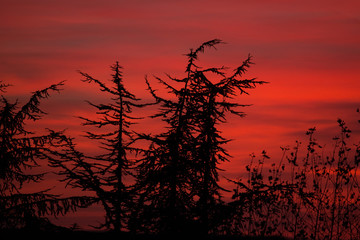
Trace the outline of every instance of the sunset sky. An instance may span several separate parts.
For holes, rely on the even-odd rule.
[[[7,96],[25,101],[31,92],[61,81],[66,80],[64,90],[59,94],[55,94],[41,106],[50,114],[41,121],[43,128],[48,127],[58,131],[66,128],[74,137],[86,130],[74,116],[87,115],[94,110],[83,101],[101,102],[107,100],[94,86],[81,82],[80,70],[100,79],[110,79],[110,66],[117,60],[124,68],[124,83],[128,89],[144,101],[152,101],[146,90],[144,76],[148,74],[150,81],[156,81],[150,76],[155,75],[166,79],[165,73],[181,78],[185,76],[186,56],[190,48],[196,48],[203,42],[217,38],[227,43],[219,45],[216,50],[211,49],[200,55],[199,62],[202,66],[225,66],[236,68],[251,53],[254,64],[245,77],[253,77],[270,83],[250,91],[250,96],[240,96],[235,100],[240,103],[254,105],[243,110],[248,114],[244,119],[230,117],[228,124],[222,126],[224,136],[235,140],[226,147],[234,158],[223,166],[229,177],[236,177],[253,152],[259,155],[264,148],[274,160],[280,155],[280,146],[293,145],[296,139],[304,139],[304,133],[308,128],[316,126],[319,140],[330,140],[337,132],[337,118],[342,118],[353,131],[354,138],[359,140],[359,115],[356,111],[360,106],[360,0],[304,0],[300,1],[268,0],[241,1],[237,0],[181,0],[131,0],[89,0],[85,1],[67,0],[0,0],[0,80],[13,85],[8,89]],[[145,119],[141,124],[142,129],[151,129],[155,124]],[[86,140],[79,138],[79,142]]]

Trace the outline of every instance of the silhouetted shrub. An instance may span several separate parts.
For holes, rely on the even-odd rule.
[[[249,174],[247,182],[242,179],[233,182],[237,185],[233,197],[234,201],[229,204],[235,209],[230,226],[233,233],[264,236],[275,234],[290,236],[294,239],[357,239],[360,235],[358,227],[360,223],[360,210],[359,177],[357,173],[359,162],[359,145],[355,145],[356,148],[354,152],[348,142],[351,132],[339,118],[340,135],[333,138],[333,149],[329,151],[320,145],[315,138],[315,128],[310,128],[306,133],[308,140],[304,157],[301,153],[301,142],[296,142],[294,149],[283,148],[283,156],[277,164],[273,163],[270,168],[265,168],[264,162],[270,159],[264,151],[262,159],[254,166],[255,155],[252,155],[251,164],[245,167]]]

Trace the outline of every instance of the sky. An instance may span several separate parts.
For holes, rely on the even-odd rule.
[[[150,81],[154,81],[153,75],[166,79],[166,73],[180,78],[185,76],[186,58],[185,54],[205,41],[217,38],[227,43],[218,46],[216,50],[211,49],[200,55],[199,62],[202,66],[227,66],[234,69],[251,53],[254,63],[246,75],[269,83],[250,91],[250,96],[240,96],[234,101],[253,105],[242,110],[248,114],[244,119],[229,117],[227,124],[221,126],[224,136],[234,140],[226,147],[233,157],[231,161],[222,165],[228,176],[236,178],[248,162],[250,152],[258,155],[265,149],[275,162],[281,153],[280,146],[294,145],[296,140],[303,140],[307,129],[315,126],[318,131],[317,138],[325,142],[337,134],[337,119],[342,118],[352,130],[355,141],[359,139],[359,115],[355,110],[360,107],[360,1],[308,0],[258,0],[250,1],[228,0],[219,1],[209,0],[155,0],[151,1],[141,0],[89,0],[85,1],[69,0],[0,0],[0,80],[13,85],[8,89],[7,96],[25,101],[32,92],[58,82],[66,80],[62,93],[53,95],[41,105],[49,114],[41,121],[41,126],[59,130],[65,129],[76,137],[83,148],[89,150],[89,144],[79,136],[86,130],[74,116],[87,115],[94,111],[84,100],[101,101],[107,100],[95,87],[82,82],[79,70],[103,80],[110,79],[110,66],[117,60],[124,68],[124,83],[128,89],[144,101],[152,101],[146,90],[144,76],[148,74]],[[149,131],[156,128],[156,123],[144,119],[140,127]],[[85,216],[97,214],[81,212]]]

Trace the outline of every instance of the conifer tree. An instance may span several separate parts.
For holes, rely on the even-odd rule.
[[[90,156],[77,150],[72,138],[64,137],[68,143],[64,147],[64,151],[51,161],[51,166],[63,169],[58,173],[64,176],[63,180],[69,185],[73,187],[92,192],[96,195],[96,199],[101,203],[105,211],[105,223],[100,226],[117,231],[121,231],[127,228],[127,217],[132,201],[132,195],[130,190],[130,186],[127,181],[132,175],[132,163],[128,157],[129,152],[136,150],[130,146],[133,140],[132,132],[130,128],[136,118],[131,115],[133,108],[145,106],[136,102],[140,101],[124,87],[122,77],[122,68],[117,61],[111,68],[112,72],[112,77],[110,81],[112,86],[108,87],[106,82],[94,78],[86,73],[80,72],[84,78],[83,82],[93,83],[98,86],[100,90],[109,96],[110,102],[103,104],[88,103],[97,110],[98,119],[93,119],[81,117],[84,126],[96,127],[100,129],[105,129],[101,133],[90,131],[86,131],[86,137],[92,141],[99,141],[104,152],[96,156]]]
[[[218,128],[219,124],[226,123],[228,113],[242,117],[246,115],[237,108],[249,106],[230,101],[238,94],[248,94],[248,89],[253,89],[259,84],[264,84],[264,81],[258,81],[254,78],[248,79],[243,79],[243,75],[252,64],[250,55],[244,62],[229,75],[224,67],[203,69],[195,66],[190,75],[191,77],[192,101],[197,110],[194,115],[197,123],[196,129],[197,133],[196,137],[194,166],[193,173],[196,175],[198,184],[193,186],[199,198],[197,204],[202,233],[207,234],[211,232],[216,232],[217,223],[221,218],[217,211],[223,203],[221,200],[222,195],[221,191],[225,189],[218,185],[219,177],[219,164],[228,160],[230,156],[223,146],[231,140],[224,138]],[[211,77],[211,74],[220,76],[220,80],[216,82],[215,77]]]
[[[156,77],[159,82],[168,89],[170,94],[175,95],[175,100],[170,100],[159,96],[146,79],[149,91],[161,106],[160,111],[155,117],[161,117],[168,125],[167,132],[154,136],[148,135],[142,135],[142,137],[151,141],[150,146],[145,158],[139,166],[139,175],[142,176],[137,185],[143,187],[142,191],[144,206],[158,212],[151,214],[156,217],[162,231],[181,232],[192,222],[197,219],[200,224],[202,233],[208,234],[210,230],[210,217],[217,203],[215,198],[221,196],[220,190],[221,188],[218,184],[218,165],[221,161],[225,161],[229,156],[222,145],[228,142],[216,128],[217,124],[226,122],[226,113],[229,112],[243,117],[243,112],[239,112],[235,109],[246,105],[229,102],[229,99],[235,96],[238,89],[241,93],[247,93],[246,89],[254,88],[258,84],[265,83],[254,79],[239,79],[251,64],[250,57],[229,76],[226,76],[225,67],[215,68],[201,68],[197,64],[198,55],[208,48],[214,48],[223,41],[216,39],[204,43],[194,50],[192,48],[187,56],[189,60],[185,71],[187,76],[181,80],[168,75],[170,81],[183,84],[179,90],[175,87],[160,78]],[[207,76],[213,74],[222,78],[217,83]]]
[[[59,133],[49,130],[47,134],[41,135],[28,131],[25,123],[28,121],[38,121],[45,113],[39,107],[41,100],[45,99],[49,97],[50,92],[58,92],[63,84],[62,82],[38,91],[34,92],[28,102],[21,106],[18,101],[11,103],[6,96],[2,95],[0,105],[0,228],[6,229],[21,228],[40,228],[44,224],[50,224],[45,216],[64,214],[70,211],[74,211],[77,207],[86,206],[89,199],[82,199],[74,197],[70,198],[62,198],[49,192],[50,189],[45,189],[41,191],[29,193],[22,192],[24,184],[35,184],[43,180],[45,173],[29,173],[30,170],[41,165],[39,161],[47,158],[47,152],[52,145],[59,142]],[[4,93],[8,85],[0,82],[0,91]]]

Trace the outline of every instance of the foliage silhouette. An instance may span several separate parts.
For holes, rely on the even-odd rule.
[[[95,193],[96,197],[94,201],[99,201],[102,205],[105,211],[105,223],[98,227],[121,231],[127,227],[127,216],[129,211],[132,207],[133,199],[133,195],[130,186],[127,185],[129,178],[133,175],[132,170],[133,163],[128,159],[127,153],[137,150],[131,147],[133,140],[133,132],[129,129],[136,117],[130,116],[134,107],[140,108],[146,105],[138,103],[137,98],[124,87],[122,79],[122,68],[117,61],[111,68],[112,72],[111,87],[108,87],[105,82],[96,79],[86,73],[79,72],[85,78],[83,82],[93,83],[98,86],[100,90],[110,96],[111,102],[104,104],[96,104],[88,102],[93,108],[97,109],[96,114],[100,117],[97,119],[92,119],[80,117],[83,121],[83,125],[96,127],[100,129],[105,129],[100,133],[95,133],[90,131],[86,132],[86,137],[91,140],[100,141],[104,153],[94,157],[89,156],[77,150],[72,138],[63,136],[66,142],[63,146],[63,153],[56,153],[57,157],[51,160],[51,166],[62,169],[58,174],[64,176],[63,180],[70,186]]]
[[[97,203],[103,205],[105,220],[98,228],[112,231],[95,233],[104,236],[144,239],[164,237],[180,238],[194,236],[218,239],[240,239],[244,236],[257,239],[265,239],[273,236],[288,237],[292,239],[360,239],[360,189],[358,171],[360,160],[360,144],[351,145],[351,132],[343,120],[338,120],[340,134],[332,139],[332,147],[319,143],[316,138],[316,127],[311,128],[306,132],[307,140],[304,145],[297,140],[293,147],[282,147],[282,157],[272,160],[266,151],[262,151],[260,157],[250,154],[250,164],[245,167],[245,175],[235,179],[228,179],[234,187],[231,201],[224,201],[225,189],[219,184],[220,164],[231,157],[225,147],[229,141],[218,128],[227,121],[229,115],[245,116],[241,109],[249,105],[238,104],[234,99],[265,83],[254,78],[244,79],[244,75],[252,64],[250,56],[238,67],[231,72],[227,67],[202,67],[199,63],[200,54],[223,43],[220,39],[215,39],[204,43],[186,54],[185,78],[178,78],[168,75],[166,80],[153,76],[169,93],[165,98],[154,88],[154,84],[146,77],[147,88],[156,103],[143,104],[123,86],[122,69],[118,62],[111,66],[112,76],[110,84],[94,78],[86,73],[80,72],[86,82],[96,85],[100,91],[109,96],[109,103],[88,103],[96,110],[97,120],[81,116],[84,126],[93,127],[85,136],[94,144],[100,144],[103,153],[93,156],[79,151],[74,139],[59,131],[48,130],[47,134],[39,135],[28,131],[24,122],[38,120],[45,114],[39,107],[41,100],[48,98],[50,93],[59,91],[63,82],[35,92],[27,103],[20,107],[18,101],[12,103],[3,94],[10,85],[0,82],[1,101],[0,118],[0,228],[5,229],[41,227],[49,230],[53,227],[45,217],[49,215],[57,216]],[[29,183],[33,184],[44,180],[44,174],[30,174],[27,170],[39,165],[40,160],[48,161],[50,166],[55,168],[67,186],[84,190],[84,196],[65,198],[52,194],[49,189],[29,194],[21,193],[22,185]],[[158,133],[135,133],[131,125],[143,118],[134,116],[133,109],[140,109],[149,105],[157,105],[157,112],[150,118],[161,119],[166,126]],[[89,233],[78,231],[75,224],[73,234],[83,234],[89,237]]]
[[[168,75],[170,82],[182,84],[182,88],[178,89],[159,77],[155,77],[168,91],[175,99],[166,99],[158,95],[146,78],[148,89],[160,107],[159,113],[152,117],[161,117],[167,124],[167,131],[158,135],[140,134],[140,138],[150,140],[149,150],[144,151],[145,156],[138,166],[139,176],[137,186],[140,192],[140,203],[143,210],[141,218],[148,221],[143,223],[142,227],[150,226],[150,222],[155,223],[157,231],[171,233],[189,231],[191,225],[198,227],[200,232],[206,235],[211,232],[216,232],[216,222],[215,209],[221,204],[221,188],[218,184],[218,164],[228,159],[229,155],[222,146],[229,141],[220,135],[216,125],[226,122],[226,113],[230,113],[243,116],[236,108],[247,106],[229,101],[238,91],[242,94],[247,94],[247,89],[251,89],[265,82],[254,79],[240,79],[252,62],[250,55],[229,77],[225,67],[201,68],[196,62],[200,53],[204,52],[206,48],[214,48],[223,41],[216,39],[201,44],[196,50],[191,49],[187,55],[188,61],[185,72],[187,76],[181,79],[175,78]],[[220,75],[221,79],[215,82]],[[149,214],[151,219],[146,219]]]
[[[360,235],[359,228],[360,220],[359,215],[360,211],[359,178],[357,171],[359,164],[359,145],[355,145],[356,149],[352,154],[348,142],[351,132],[339,118],[340,136],[332,138],[334,142],[332,151],[325,152],[325,148],[316,141],[314,134],[316,129],[311,127],[306,133],[308,140],[304,157],[301,158],[300,151],[301,143],[297,141],[292,151],[287,147],[282,148],[284,155],[277,166],[274,162],[269,169],[264,168],[264,161],[270,159],[263,151],[263,157],[257,165],[253,165],[254,154],[250,165],[245,168],[250,173],[246,183],[241,179],[233,182],[237,185],[233,197],[234,201],[230,203],[234,214],[231,218],[234,224],[230,232],[239,234],[258,235],[270,235],[277,234],[290,237],[294,239],[358,239]]]
[[[49,97],[50,92],[58,92],[63,84],[63,81],[42,90],[35,91],[26,104],[20,107],[18,101],[12,103],[3,95],[1,96],[0,121],[0,229],[23,228],[40,228],[44,225],[51,226],[45,215],[52,215],[56,216],[72,211],[79,207],[88,205],[86,199],[72,198],[61,198],[57,195],[51,194],[48,189],[32,193],[23,193],[22,190],[24,184],[41,182],[44,178],[45,173],[40,173],[32,174],[28,171],[39,166],[39,160],[47,159],[47,152],[51,147],[53,142],[58,141],[58,137],[60,133],[49,130],[47,134],[43,135],[38,135],[27,130],[25,125],[26,121],[30,120],[35,122],[40,119],[45,113],[39,107],[41,100]],[[4,93],[6,89],[9,85],[0,83],[0,91]]]

